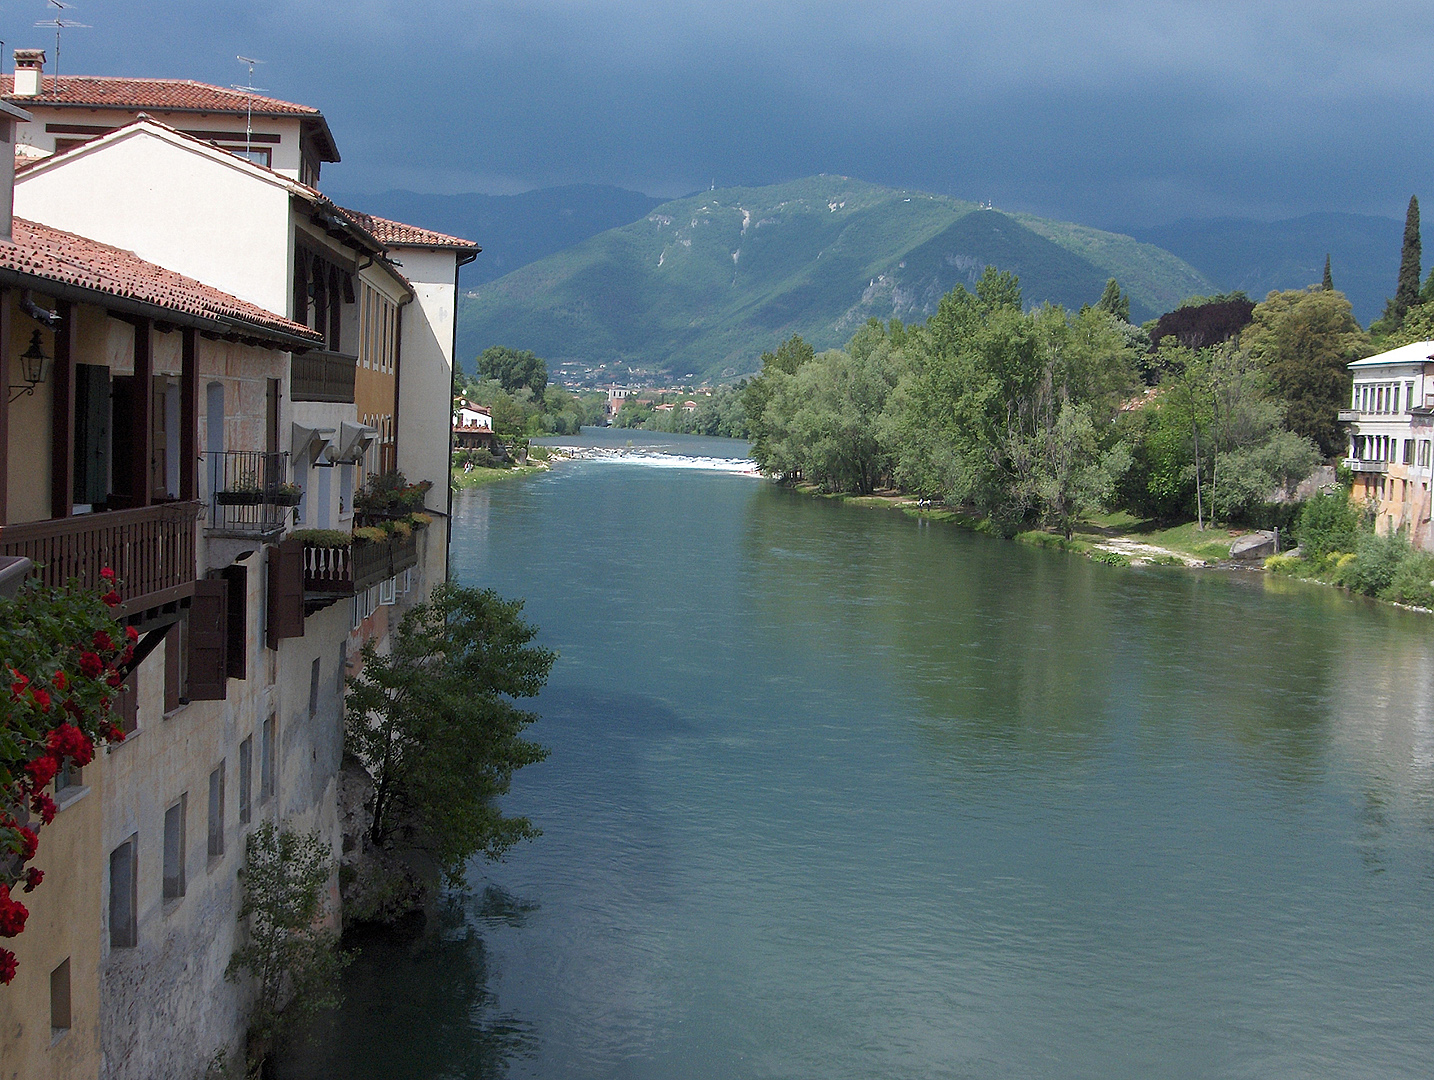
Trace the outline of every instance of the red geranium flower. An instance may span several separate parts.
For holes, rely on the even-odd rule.
[[[57,807],[52,798],[46,792],[38,792],[33,797],[31,804],[31,811],[41,816],[42,824],[47,825],[51,824],[57,812]]]
[[[41,869],[34,867],[29,867],[26,872],[26,883],[24,887],[25,892],[32,892],[36,887],[42,883],[44,877],[44,873]]]
[[[114,607],[120,604],[122,600],[119,594],[116,591],[112,590],[100,598],[103,603],[110,607]]]
[[[59,763],[51,753],[47,753],[27,763],[24,770],[29,774],[37,788],[48,784],[54,777],[58,770]]]
[[[114,571],[109,567],[105,567],[100,570],[100,578],[107,582],[113,582],[116,576]]]
[[[107,632],[103,630],[97,630],[93,636],[93,644],[96,649],[105,652],[111,652],[115,650],[115,646],[113,640]]]
[[[124,676],[117,671],[114,671],[107,677],[106,681],[109,686],[117,689],[123,686],[124,680]]]
[[[103,663],[96,653],[87,651],[81,654],[79,664],[82,673],[89,678],[97,678],[103,670]]]
[[[56,689],[63,692],[68,688],[68,678],[63,670],[58,670],[54,676],[52,682]]]
[[[38,847],[38,835],[27,826],[19,829],[22,848],[21,852],[24,860],[33,859]]]
[[[14,937],[23,931],[25,922],[28,917],[28,909],[22,904],[11,899],[9,886],[0,884],[0,937]]]
[[[30,679],[16,669],[10,668],[15,679],[12,683],[11,689],[13,697],[18,697],[25,689],[29,685]]]
[[[110,742],[117,743],[122,743],[125,739],[126,735],[122,728],[115,724],[111,724],[106,734]]]
[[[47,712],[51,709],[52,700],[48,692],[40,688],[36,688],[31,691],[32,699],[42,712]]]
[[[138,630],[132,626],[127,626],[125,629],[125,633],[126,637],[131,644],[136,643],[139,638]]]
[[[16,959],[13,953],[4,949],[0,949],[0,985],[9,984],[13,979],[17,971]]]

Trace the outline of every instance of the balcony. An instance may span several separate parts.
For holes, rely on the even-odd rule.
[[[1337,420],[1340,422],[1354,422],[1359,420],[1362,414],[1356,409],[1342,409],[1337,412]]]
[[[1389,463],[1384,461],[1365,460],[1354,458],[1346,458],[1343,462],[1344,466],[1356,473],[1384,473],[1388,471]]]
[[[198,501],[182,501],[132,509],[93,513],[0,527],[0,555],[28,557],[35,565],[35,575],[48,584],[58,586],[74,578],[84,587],[99,587],[101,568],[111,567],[120,580],[121,614],[130,614],[166,604],[191,594],[196,577],[196,522],[201,508]]]
[[[291,373],[291,400],[352,404],[355,400],[355,378],[357,367],[357,357],[333,352],[316,350],[293,355]]]
[[[213,536],[250,537],[270,537],[282,531],[288,522],[290,509],[299,503],[299,491],[288,483],[288,454],[253,451],[205,452],[202,456],[205,482],[209,493],[209,534]]]
[[[320,604],[355,595],[418,564],[416,535],[378,541],[354,540],[350,546],[321,546],[305,544],[303,565],[305,602]]]

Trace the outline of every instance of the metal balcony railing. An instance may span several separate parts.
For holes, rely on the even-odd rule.
[[[288,454],[256,451],[217,451],[202,454],[204,482],[208,495],[210,533],[240,536],[266,536],[282,531],[289,519],[291,508],[299,502],[298,494],[284,490],[288,479]]]
[[[318,350],[293,355],[291,373],[291,400],[342,403],[353,403],[355,399],[355,380],[358,360],[356,356]]]
[[[1389,463],[1384,461],[1364,460],[1357,458],[1346,458],[1343,464],[1353,472],[1360,473],[1384,473],[1388,471]]]

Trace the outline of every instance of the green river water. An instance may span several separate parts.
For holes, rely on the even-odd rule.
[[[509,803],[545,830],[501,865],[474,864],[470,888],[415,940],[368,942],[347,974],[344,1011],[285,1072],[295,1077],[782,1078],[1393,1078],[1434,1074],[1434,618],[1251,572],[1114,568],[874,510],[800,496],[746,475],[638,461],[583,460],[456,498],[453,558],[457,578],[524,598],[544,643],[560,652],[534,730],[552,757],[517,776]],[[688,456],[734,455],[726,441],[654,437]]]

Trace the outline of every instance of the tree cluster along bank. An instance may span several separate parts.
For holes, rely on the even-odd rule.
[[[797,336],[762,357],[761,371],[741,390],[752,454],[764,471],[786,482],[808,482],[824,492],[866,494],[885,487],[974,512],[1009,533],[1042,528],[1070,537],[1083,517],[1123,509],[1142,519],[1284,527],[1296,533],[1321,527],[1293,498],[1299,483],[1344,447],[1336,416],[1351,394],[1347,365],[1373,349],[1344,296],[1329,286],[1272,294],[1257,305],[1239,294],[1196,300],[1143,328],[1128,323],[1126,302],[1113,281],[1099,302],[1073,313],[1051,305],[1024,311],[1016,277],[989,268],[972,292],[958,286],[922,326],[869,321],[843,349],[817,353]],[[1368,516],[1350,507],[1350,519],[1314,547],[1308,564],[1282,560],[1281,569],[1317,574],[1364,592],[1415,603],[1430,603],[1434,568],[1401,537],[1373,538]]]

